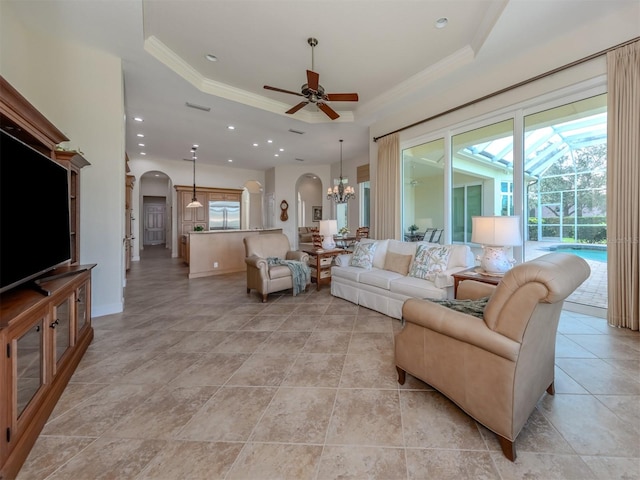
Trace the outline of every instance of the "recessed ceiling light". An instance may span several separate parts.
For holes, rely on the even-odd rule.
[[[140,117],[134,117],[134,120],[138,122],[143,122],[143,119]]]
[[[208,60],[212,62],[216,62],[218,60],[216,56],[212,54],[206,54],[205,57]]]
[[[144,152],[140,152],[140,155],[144,155],[143,156],[147,154]]]
[[[144,138],[144,134],[139,133],[138,135],[137,133],[137,137]]]
[[[138,146],[143,147],[146,145],[143,143],[139,143]]]
[[[282,152],[285,150],[282,148],[280,148],[279,151]]]
[[[233,130],[236,128],[232,125],[228,125],[227,129],[228,128],[229,130]]]
[[[279,157],[279,154],[275,153],[277,154],[274,154],[274,157]]]
[[[231,163],[233,162],[233,159],[228,159],[228,162]]]
[[[253,143],[253,146],[256,147],[260,144],[257,143]]]
[[[437,19],[435,23],[435,27],[440,29],[445,27],[448,23],[448,18],[446,17],[442,17],[438,19]]]
[[[268,143],[273,143],[273,140],[269,140],[271,139],[267,140]]]

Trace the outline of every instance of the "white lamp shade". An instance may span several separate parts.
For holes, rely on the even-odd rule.
[[[338,231],[337,226],[337,220],[321,220],[319,223],[319,233],[325,237],[330,236],[337,235]]]
[[[493,246],[512,246],[521,245],[522,241],[520,230],[519,216],[472,216],[472,234],[471,241],[479,244]]]

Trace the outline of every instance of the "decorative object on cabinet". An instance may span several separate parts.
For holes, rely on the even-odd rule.
[[[288,220],[288,215],[287,211],[289,206],[287,201],[286,200],[282,200],[280,207],[281,211],[280,220],[284,222]]]
[[[191,149],[193,166],[193,190],[192,199],[190,203],[185,208],[198,208],[204,206],[198,200],[196,196],[196,183],[195,170],[196,156],[196,152],[198,145],[194,145]]]
[[[342,170],[342,146],[343,140],[340,138],[340,175],[338,183],[333,188],[329,187],[327,193],[327,199],[332,200],[337,204],[342,204],[347,203],[347,201],[351,199],[355,199],[355,192],[353,187],[346,185],[346,181],[343,177]]]

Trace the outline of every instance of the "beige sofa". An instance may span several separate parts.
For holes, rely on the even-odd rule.
[[[468,245],[450,245],[451,253],[445,270],[440,273],[432,280],[412,277],[405,272],[394,271],[389,261],[393,258],[411,256],[408,268],[410,272],[418,245],[442,247],[442,245],[430,244],[423,242],[403,242],[391,239],[384,240],[362,239],[360,243],[376,243],[372,269],[366,269],[350,265],[353,254],[346,254],[338,256],[331,270],[331,293],[335,296],[374,310],[394,318],[400,319],[402,315],[402,305],[408,298],[442,298],[453,297],[453,279],[450,274],[472,267],[474,263],[473,255]]]
[[[516,266],[507,272],[497,287],[469,280],[461,282],[458,289],[458,299],[477,299],[484,296],[490,296],[481,319],[426,300],[411,299],[405,302],[403,309],[404,328],[395,336],[395,359],[400,384],[404,384],[406,372],[428,383],[449,398],[474,419],[497,434],[504,454],[513,461],[516,457],[515,440],[545,390],[553,394],[556,331],[563,302],[590,274],[589,265],[582,259],[574,255],[553,253]]]
[[[262,302],[266,302],[269,293],[276,292],[293,288],[293,276],[290,269],[285,265],[270,265],[267,259],[271,257],[287,260],[296,260],[307,264],[309,256],[305,253],[291,250],[288,237],[283,234],[265,234],[245,237],[244,242],[246,255],[245,262],[247,266],[247,294],[254,288],[262,295]]]

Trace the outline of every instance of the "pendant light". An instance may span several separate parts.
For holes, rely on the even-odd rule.
[[[342,204],[347,203],[347,201],[351,199],[355,199],[355,195],[353,187],[344,184],[342,173],[342,144],[343,140],[340,138],[340,172],[339,183],[333,187],[333,189],[329,187],[327,193],[327,199],[332,200],[337,204]]]
[[[204,206],[197,200],[196,193],[196,186],[195,171],[196,151],[198,146],[194,145],[191,150],[192,155],[193,167],[193,186],[192,201],[185,208],[198,208]]]

